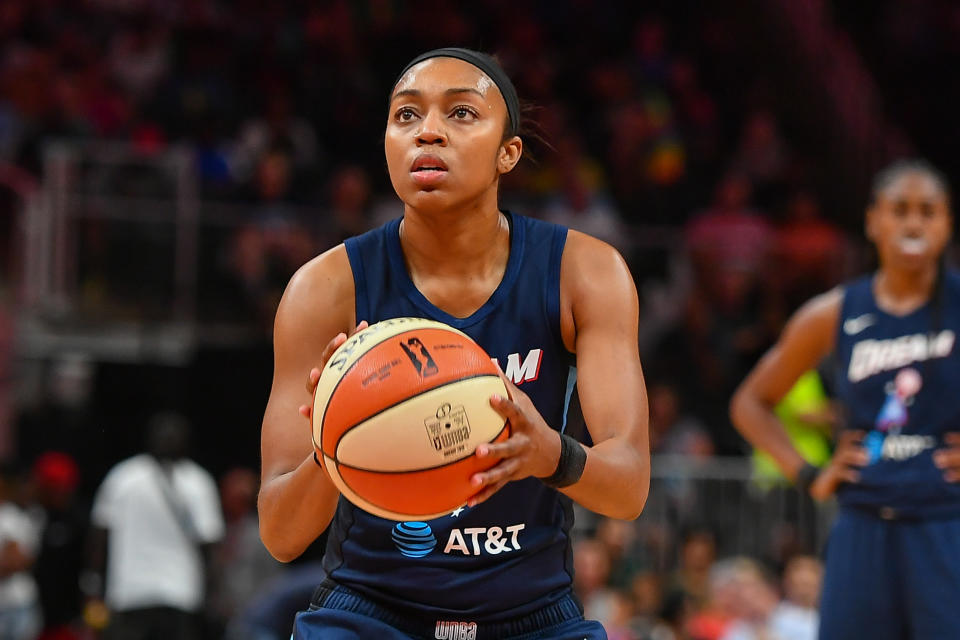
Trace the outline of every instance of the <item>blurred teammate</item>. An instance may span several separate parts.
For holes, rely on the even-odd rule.
[[[506,638],[605,639],[601,625],[583,620],[581,607],[571,594],[571,549],[572,499],[595,512],[618,518],[634,519],[643,508],[649,483],[647,407],[637,345],[638,305],[633,279],[621,257],[610,246],[588,236],[498,209],[498,180],[515,166],[522,154],[517,96],[510,79],[490,56],[462,49],[441,49],[420,56],[404,69],[392,90],[384,143],[391,182],[404,205],[404,217],[336,247],[305,265],[289,283],[276,315],[274,380],[262,430],[261,534],[268,549],[279,559],[293,559],[329,525],[331,530],[324,563],[328,576],[313,598],[311,610],[297,616],[296,639],[399,638],[421,637],[453,640]],[[395,523],[369,515],[343,499],[313,456],[309,426],[294,410],[309,403],[321,366],[354,327],[402,316],[428,317],[448,323],[472,336],[505,369],[511,398],[491,397],[491,405],[512,423],[512,436],[502,444],[480,445],[476,455],[496,458],[500,463],[473,478],[477,491],[466,507],[427,523],[432,545],[424,557],[407,557],[393,539]],[[562,434],[574,379],[593,443],[589,448]]]
[[[880,268],[874,273],[813,298],[795,313],[778,341],[750,373],[733,398],[730,411],[737,427],[754,445],[768,452],[799,487],[822,501],[836,492],[841,509],[826,549],[826,571],[821,606],[820,640],[867,638],[872,640],[956,638],[960,632],[960,469],[960,352],[956,345],[956,332],[960,326],[960,275],[943,267],[942,254],[953,230],[947,182],[934,168],[922,161],[900,161],[877,174],[866,216],[866,235],[876,245]],[[804,371],[810,370],[832,351],[838,360],[836,395],[847,414],[847,429],[840,433],[831,461],[821,470],[811,466],[798,454],[771,409]]]

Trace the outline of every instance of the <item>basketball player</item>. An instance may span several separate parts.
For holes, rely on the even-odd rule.
[[[329,525],[330,537],[323,563],[329,578],[318,588],[309,611],[297,616],[294,636],[301,639],[498,638],[605,639],[599,623],[586,621],[571,591],[571,501],[606,516],[635,519],[645,503],[649,482],[647,405],[637,343],[638,301],[632,277],[618,252],[595,238],[498,209],[498,180],[519,162],[523,149],[516,92],[509,78],[491,56],[463,49],[441,49],[418,56],[402,71],[391,93],[385,136],[386,160],[392,184],[405,206],[403,217],[334,248],[302,267],[289,283],[276,315],[274,380],[262,430],[261,536],[270,552],[281,561],[294,558]],[[295,411],[309,418],[311,394],[325,360],[353,331],[375,322],[406,315],[440,320],[472,336],[500,365],[506,375],[510,397],[490,397],[491,406],[511,422],[512,436],[502,443],[479,445],[475,455],[499,461],[471,479],[477,490],[466,507],[412,528],[367,514],[342,498],[313,455],[309,426]],[[585,446],[563,433],[569,397],[575,380],[593,446]],[[403,534],[414,529],[420,537],[416,554],[405,545]]]
[[[876,247],[880,262],[877,272],[811,299],[794,314],[777,342],[742,383],[731,403],[732,420],[748,440],[774,457],[786,475],[820,501],[836,493],[841,508],[826,549],[826,574],[821,603],[820,640],[869,638],[873,640],[957,638],[960,633],[960,470],[960,353],[955,342],[960,322],[960,275],[943,267],[940,259],[951,234],[952,220],[947,182],[935,169],[921,161],[899,161],[877,175],[866,215],[866,234]],[[771,409],[802,374],[815,367],[831,352],[838,362],[836,393],[847,414],[847,428],[841,433],[831,461],[822,470],[804,463]]]

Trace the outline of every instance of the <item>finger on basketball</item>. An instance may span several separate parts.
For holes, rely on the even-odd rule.
[[[318,383],[321,373],[320,369],[316,368],[312,368],[309,373],[307,381],[305,386],[308,393],[313,394],[314,391]]]
[[[321,368],[325,365],[335,350],[346,341],[347,337],[346,333],[340,332],[327,344],[321,356]]]
[[[521,407],[510,399],[499,395],[495,395],[490,398],[490,405],[495,411],[510,422],[513,427],[525,418]]]
[[[523,448],[526,444],[527,438],[521,434],[514,434],[504,441],[499,443],[486,443],[478,445],[476,453],[478,457],[487,458],[505,458],[517,455]]]
[[[511,458],[502,461],[493,467],[483,472],[475,474],[472,479],[472,483],[477,487],[488,486],[501,482],[509,481],[513,477],[519,466],[519,461],[515,458]]]
[[[365,320],[361,321],[351,333],[350,335],[351,337],[356,334],[368,327],[368,322]]]
[[[508,394],[508,399],[513,400],[517,399],[517,394],[520,393],[519,390],[513,382],[504,373],[498,362],[494,361],[499,376],[503,382]]]

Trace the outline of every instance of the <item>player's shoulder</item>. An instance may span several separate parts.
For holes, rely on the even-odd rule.
[[[335,293],[344,286],[353,284],[351,267],[345,245],[341,243],[322,253],[301,266],[290,279],[285,296],[302,294],[306,297],[311,297],[321,289]]]
[[[822,332],[826,336],[832,336],[839,321],[845,295],[846,287],[840,285],[809,299],[796,310],[788,323],[788,327],[805,331],[815,331]]]
[[[567,233],[567,237],[564,249],[563,260],[580,269],[593,269],[618,271],[626,268],[626,262],[618,250],[608,243],[586,233],[570,229]]]

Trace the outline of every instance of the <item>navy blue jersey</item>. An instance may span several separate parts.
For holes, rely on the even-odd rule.
[[[404,611],[462,619],[494,619],[521,615],[557,601],[568,593],[573,575],[569,531],[573,519],[571,500],[534,478],[509,483],[486,502],[428,522],[397,523],[371,515],[341,498],[331,527],[324,568],[336,582]],[[566,228],[507,213],[511,229],[509,258],[503,280],[485,304],[467,318],[456,318],[435,307],[418,291],[407,273],[399,239],[399,219],[345,242],[356,288],[356,319],[374,323],[397,317],[421,317],[444,322],[472,336],[531,399],[549,425],[562,430],[575,374],[573,355],[562,345],[559,302],[561,258],[567,235]]]
[[[866,431],[865,446],[870,454],[870,464],[861,470],[861,482],[846,485],[838,492],[841,505],[879,509],[888,508],[905,517],[939,517],[960,515],[960,485],[947,483],[932,461],[932,453],[943,445],[944,432],[960,430],[960,355],[956,346],[956,331],[960,324],[960,275],[951,270],[945,273],[939,298],[904,316],[891,315],[878,308],[872,290],[873,276],[868,276],[846,286],[837,337],[838,364],[836,394],[847,412],[848,428]]]

